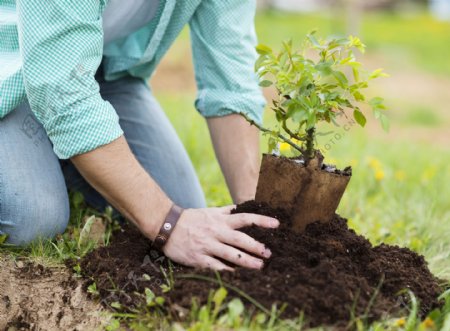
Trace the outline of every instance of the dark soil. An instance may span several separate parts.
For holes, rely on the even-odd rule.
[[[324,324],[345,325],[351,320],[351,316],[362,316],[371,321],[388,314],[396,314],[408,304],[409,296],[405,290],[411,290],[420,302],[420,313],[424,315],[440,305],[436,298],[443,292],[438,279],[431,274],[423,257],[405,248],[383,245],[372,247],[369,241],[348,228],[346,220],[337,216],[329,223],[317,222],[309,225],[303,234],[293,233],[290,229],[290,221],[282,212],[254,202],[248,202],[239,206],[235,212],[249,212],[262,214],[278,218],[281,222],[280,229],[270,230],[253,227],[242,230],[268,246],[272,252],[272,256],[266,263],[262,271],[238,269],[234,273],[223,272],[220,276],[223,283],[237,287],[268,309],[275,303],[278,307],[288,303],[282,317],[297,317],[302,310],[312,326]],[[197,270],[174,265],[175,286],[170,292],[163,294],[160,285],[168,283],[160,269],[168,266],[167,259],[150,249],[149,242],[133,228],[126,227],[115,235],[110,246],[101,248],[86,256],[81,263],[82,272],[89,278],[86,286],[94,279],[104,304],[108,306],[113,302],[120,302],[125,309],[142,305],[144,298],[141,294],[146,287],[166,298],[169,309],[190,308],[193,296],[201,303],[205,303],[211,290],[218,287],[217,283],[196,279],[185,275],[194,273],[217,281],[217,277],[213,272]],[[250,302],[243,300],[250,308]],[[238,295],[229,289],[234,296]]]

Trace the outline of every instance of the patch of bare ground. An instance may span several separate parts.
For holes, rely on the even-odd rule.
[[[81,284],[66,267],[47,267],[24,260],[14,261],[5,257],[0,257],[0,330],[94,330],[99,329],[108,322],[108,316],[99,304],[87,299],[87,295],[83,292]]]

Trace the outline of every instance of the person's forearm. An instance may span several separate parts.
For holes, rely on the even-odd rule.
[[[255,195],[260,165],[259,150],[259,133],[258,129],[248,123],[240,114],[227,115],[229,116],[210,118],[207,121],[215,151],[234,203],[241,203],[248,200],[254,199]]]
[[[232,264],[244,267],[258,269],[262,268],[264,264],[262,259],[271,257],[271,252],[264,244],[237,230],[252,225],[268,228],[276,228],[280,223],[276,220],[265,216],[242,213],[231,215],[230,212],[235,206],[220,208],[186,209],[182,212],[166,244],[162,249],[165,255],[175,262],[189,266],[222,270],[234,270],[222,261],[227,261]],[[123,137],[113,142],[88,153],[71,158],[72,162],[93,187],[99,191],[120,213],[136,224],[143,234],[153,241],[156,236],[171,207],[172,203],[136,160]]]
[[[152,241],[156,236],[172,204],[170,200],[157,184],[141,166],[132,153],[124,137],[123,136],[113,142],[87,153],[76,156],[70,159],[86,180],[101,194],[124,216],[135,224]]]

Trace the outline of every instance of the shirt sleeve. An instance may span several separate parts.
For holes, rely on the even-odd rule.
[[[256,35],[254,27],[254,19],[256,8],[256,0],[204,0],[200,4],[190,22],[191,37],[198,92],[196,103],[197,110],[205,117],[223,116],[233,113],[243,113],[256,122],[261,124],[265,100],[259,87],[257,78],[254,72],[254,65],[257,55],[255,50],[256,42]]]
[[[118,117],[112,105],[101,98],[98,84],[95,79],[95,74],[101,62],[103,49],[103,33],[101,19],[104,1],[80,0],[76,1],[58,0],[43,1],[39,0],[17,0],[20,49],[23,65],[23,78],[27,97],[33,112],[44,127],[53,145],[55,153],[59,158],[64,159],[90,151],[113,141],[123,134],[119,124]]]

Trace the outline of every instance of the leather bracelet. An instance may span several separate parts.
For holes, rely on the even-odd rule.
[[[173,204],[163,224],[160,229],[158,234],[153,242],[153,247],[159,250],[161,250],[167,242],[181,215],[184,209],[174,204]]]

